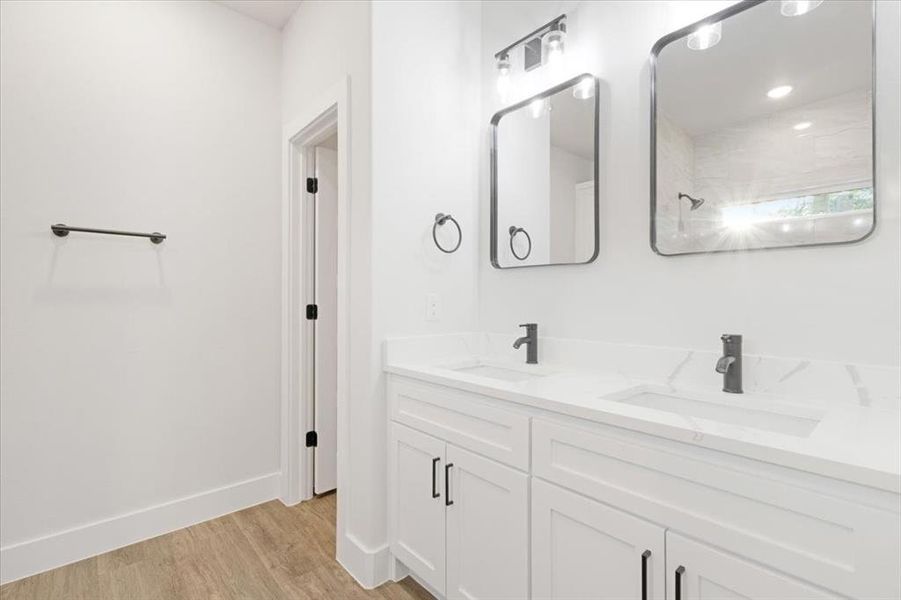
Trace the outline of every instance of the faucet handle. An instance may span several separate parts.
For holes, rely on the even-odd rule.
[[[532,328],[537,328],[537,324],[535,323],[526,323],[524,324],[520,324],[519,327]]]
[[[721,341],[725,343],[729,343],[733,342],[741,343],[743,337],[739,334],[721,334]]]

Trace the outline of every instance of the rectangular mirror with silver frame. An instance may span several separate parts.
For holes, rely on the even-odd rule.
[[[491,120],[491,264],[497,268],[507,268],[590,263],[597,257],[599,248],[598,189],[598,156],[599,82],[594,76],[583,74],[496,113]]]
[[[665,256],[728,251],[839,244],[860,241],[871,235],[876,223],[874,155],[874,3],[870,0],[795,1],[791,0],[748,0],[660,39],[651,52],[651,248]]]

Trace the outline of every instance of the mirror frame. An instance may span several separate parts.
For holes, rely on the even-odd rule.
[[[657,246],[656,218],[657,166],[657,108],[656,85],[657,59],[659,54],[666,46],[675,41],[682,40],[699,27],[724,21],[729,18],[766,2],[773,2],[777,0],[744,0],[712,15],[661,37],[652,47],[649,60],[650,96],[650,246],[658,256],[671,257],[724,253],[753,252],[764,250],[785,250],[789,249],[845,245],[861,243],[871,237],[877,226],[877,163],[876,142],[877,137],[876,122],[876,64],[877,58],[876,37],[876,0],[868,0],[871,4],[871,112],[872,148],[873,221],[869,230],[860,237],[852,240],[833,242],[820,242],[775,246],[694,251],[669,254],[661,251]]]
[[[589,264],[598,258],[600,246],[599,215],[600,164],[599,159],[599,127],[600,85],[597,77],[589,73],[583,73],[579,75],[496,112],[491,119],[490,172],[490,261],[492,266],[498,269],[515,269]],[[586,77],[590,77],[594,83],[594,183],[594,250],[589,259],[581,262],[553,263],[501,266],[498,261],[498,218],[497,159],[498,153],[497,130],[499,122],[505,115],[527,106],[535,100],[547,98],[559,92],[573,87]]]

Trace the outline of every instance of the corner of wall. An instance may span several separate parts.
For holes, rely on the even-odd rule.
[[[356,537],[348,533],[338,536],[337,545],[337,560],[364,589],[372,589],[386,583],[390,578],[391,553],[387,544],[371,549],[362,544]]]

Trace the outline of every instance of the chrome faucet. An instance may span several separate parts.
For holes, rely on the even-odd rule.
[[[721,338],[723,345],[723,356],[719,358],[716,364],[716,372],[724,375],[723,391],[731,393],[743,393],[742,384],[742,336],[734,334],[723,334]]]
[[[527,344],[527,364],[538,364],[538,347],[537,324],[533,323],[529,323],[525,324],[521,324],[520,327],[526,327],[526,335],[517,339],[513,344],[513,348],[518,349],[523,343]]]

